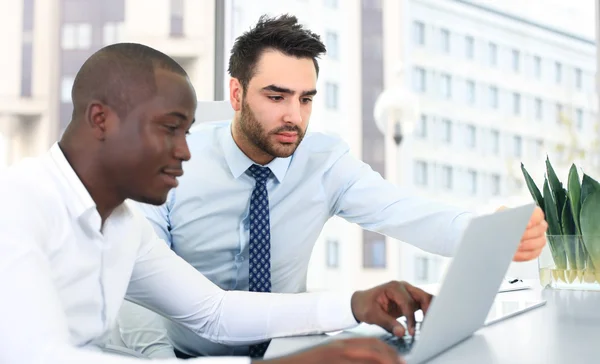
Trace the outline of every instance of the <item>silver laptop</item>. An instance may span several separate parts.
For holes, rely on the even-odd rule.
[[[334,340],[360,336],[377,336],[394,346],[406,359],[409,364],[421,363],[439,354],[470,337],[478,329],[483,326],[534,209],[534,203],[486,215],[475,217],[464,231],[459,246],[449,267],[438,295],[434,298],[427,314],[421,323],[417,325],[418,331],[414,338],[395,338],[380,327],[372,325],[360,325],[358,328],[346,331],[334,336],[312,336],[277,339],[273,340],[266,353],[265,358],[277,357],[302,350]]]

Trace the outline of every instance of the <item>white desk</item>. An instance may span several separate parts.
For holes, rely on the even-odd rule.
[[[563,364],[600,363],[600,292],[566,291],[542,290],[538,282],[533,282],[534,289],[513,292],[499,293],[498,300],[513,298],[521,300],[547,299],[547,305],[481,329],[468,339],[428,362],[432,364],[446,364],[450,363],[471,364],[503,363],[518,364]],[[299,349],[314,345],[316,337],[274,339],[271,347],[267,353],[269,357],[277,356],[280,350],[289,350],[290,346]]]

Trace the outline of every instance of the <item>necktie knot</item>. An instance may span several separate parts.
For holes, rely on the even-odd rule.
[[[254,164],[253,165],[249,167],[249,170],[257,182],[261,184],[265,184],[269,176],[271,171],[268,167],[264,167]]]

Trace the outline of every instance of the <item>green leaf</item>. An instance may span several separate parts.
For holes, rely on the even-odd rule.
[[[546,160],[547,178],[556,204],[559,220],[562,216],[562,210],[564,206],[566,198],[566,191],[557,176],[550,162],[548,156]]]
[[[569,172],[568,179],[568,200],[569,198],[571,212],[573,216],[573,220],[575,225],[575,235],[581,235],[581,230],[579,224],[579,218],[581,206],[581,186],[577,169],[574,163],[572,165]]]
[[[574,237],[576,228],[571,211],[570,203],[567,195],[567,200],[562,210],[561,226],[562,230],[562,234],[564,237],[563,241],[568,260],[568,269],[578,269],[579,263],[577,260],[577,242]],[[582,261],[582,268],[584,263]]]
[[[584,173],[582,180],[581,193],[581,200],[580,200],[582,205],[588,196],[595,191],[596,191],[600,190],[600,183],[599,183],[595,180]]]
[[[558,216],[556,205],[552,197],[547,178],[545,179],[543,189],[543,197],[546,214],[546,220],[548,223],[548,231],[550,236],[548,238],[551,252],[557,269],[566,269],[566,256],[564,246],[560,237],[562,235],[562,231]]]
[[[525,168],[523,163],[521,163],[521,169],[529,191],[537,205],[543,210],[545,209],[542,194],[530,175]]]
[[[580,217],[580,223],[585,246],[593,264],[596,267],[600,267],[600,209],[598,208],[600,205],[600,190],[593,192],[587,196],[582,205]]]

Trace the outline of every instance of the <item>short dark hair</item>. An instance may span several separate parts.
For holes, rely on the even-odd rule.
[[[92,100],[99,100],[113,108],[120,117],[127,115],[131,108],[139,103],[155,95],[157,88],[155,81],[155,70],[162,69],[187,77],[185,70],[174,60],[166,54],[145,45],[134,43],[120,43],[107,46],[99,50],[87,59],[77,74],[75,78],[72,90],[73,109],[73,120],[84,113],[88,103]]]
[[[260,57],[265,50],[276,50],[286,55],[301,58],[312,58],[318,76],[319,70],[317,58],[326,52],[326,48],[318,35],[303,27],[295,16],[285,14],[278,17],[272,18],[262,15],[254,27],[237,38],[231,51],[228,70],[230,75],[239,80],[244,90],[255,73],[256,66]]]

